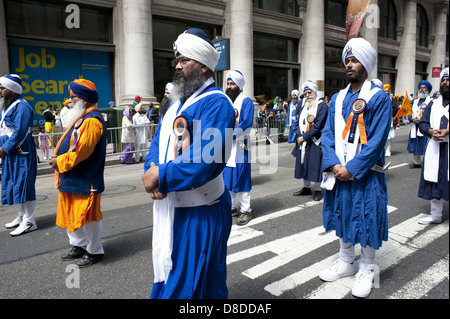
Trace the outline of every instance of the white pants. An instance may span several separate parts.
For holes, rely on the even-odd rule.
[[[314,186],[314,191],[318,191],[319,193],[321,190],[321,186],[320,188],[321,183],[320,182],[316,182]],[[311,186],[312,182],[304,179],[304,187],[307,188],[311,188]]]
[[[146,154],[145,153],[146,143],[135,143],[135,160],[139,162],[140,158],[141,156],[145,162],[145,158]]]
[[[431,206],[430,213],[432,217],[442,218],[443,207],[444,203],[444,199],[432,199],[431,202]]]
[[[20,209],[17,216],[22,218],[22,222],[27,223],[25,222],[30,222],[34,224],[36,224],[34,217],[35,210],[36,206],[36,201],[27,201],[27,202],[20,204]]]
[[[355,246],[352,245],[352,243],[346,243],[340,238],[340,247],[339,256],[341,260],[351,263],[355,260]],[[359,267],[363,268],[374,263],[375,255],[376,250],[368,246],[364,248],[361,246],[361,257]]]
[[[75,231],[75,232],[67,232],[69,239],[69,241],[72,246],[76,246],[84,248],[88,253],[93,254],[104,254],[103,247],[101,243],[102,231],[102,221],[97,222],[93,221],[93,222],[88,223]]]
[[[250,213],[252,211],[250,207],[250,201],[251,195],[250,197],[250,192],[244,192],[236,193],[230,192],[231,197],[232,201],[232,209],[238,209],[239,201],[241,205],[240,208],[240,212],[246,212]]]

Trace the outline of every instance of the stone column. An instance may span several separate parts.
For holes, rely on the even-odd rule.
[[[311,80],[316,82],[318,86],[318,97],[324,97],[325,81],[325,36],[324,32],[325,22],[324,12],[325,14],[324,0],[309,0],[307,4],[306,13],[304,16],[302,47],[302,63],[301,86],[306,80]]]
[[[154,92],[153,55],[152,32],[152,24],[151,1],[145,0],[123,0],[123,39],[124,43],[122,55],[123,55],[123,78],[119,80],[123,83],[122,97],[120,99],[120,104],[124,106],[131,105],[136,95],[143,96],[144,105],[150,102],[156,102]]]
[[[405,95],[407,90],[408,95],[414,94],[416,85],[415,80],[416,52],[416,30],[417,0],[405,0],[404,5],[404,17],[403,26],[404,24],[403,34],[401,38],[399,54],[397,61],[397,66],[398,72],[396,88],[396,94]]]
[[[230,70],[238,70],[244,75],[246,84],[245,85],[243,93],[254,100],[254,70],[253,39],[253,5],[251,0],[229,0],[228,3],[227,25],[228,29],[226,36],[230,38]],[[226,75],[226,71],[224,71],[224,78]]]
[[[433,85],[433,91],[439,90],[440,86],[439,78],[432,78],[432,67],[440,67],[445,68],[446,48],[446,38],[447,34],[446,30],[447,24],[447,18],[449,1],[447,0],[442,3],[435,5],[434,26],[435,33],[434,34],[434,40],[430,47],[432,48],[431,59],[428,65],[428,81]]]

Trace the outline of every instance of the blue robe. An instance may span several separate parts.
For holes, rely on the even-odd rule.
[[[383,241],[388,241],[388,224],[387,211],[388,195],[385,175],[371,170],[374,165],[384,166],[384,147],[390,130],[392,115],[391,101],[388,95],[382,91],[378,91],[367,104],[364,114],[364,119],[368,143],[363,145],[359,154],[346,164],[346,168],[354,177],[353,181],[342,182],[336,179],[336,184],[332,191],[325,191],[323,211],[323,220],[326,231],[335,230],[338,237],[354,245],[359,242],[362,247],[369,246],[378,250]],[[328,172],[332,166],[340,163],[339,159],[335,152],[335,112],[336,94],[331,99],[327,122],[322,134],[323,170]],[[357,99],[360,92],[352,93],[350,89],[343,102],[343,115],[346,122],[351,113],[353,104]]]
[[[428,141],[429,137],[428,135],[423,135],[425,136],[417,136],[414,139],[410,137],[409,136],[407,148],[408,152],[414,155],[424,155]],[[423,104],[425,101],[425,99],[423,99],[418,102],[419,106]],[[419,124],[415,124],[416,133],[417,132],[419,128]],[[408,116],[408,120],[412,118],[412,116]]]
[[[309,130],[302,135],[300,128],[299,118],[304,106],[302,102],[299,102],[297,107],[294,127],[295,137],[295,146],[291,154],[296,158],[294,177],[297,179],[304,179],[313,182],[322,182],[322,149],[313,142],[312,138],[320,139],[324,128],[328,113],[328,105],[324,102],[320,102],[317,106],[317,112],[314,124]],[[306,147],[305,153],[304,164],[301,163],[301,155],[302,153],[296,140],[303,135],[305,141],[302,147]]]
[[[252,189],[251,178],[251,164],[249,160],[249,154],[248,150],[242,150],[238,147],[236,154],[236,167],[225,167],[223,174],[225,185],[232,193],[248,192]],[[235,140],[240,137],[247,130],[252,128],[253,124],[254,106],[252,100],[247,97],[243,101],[239,118],[239,123],[233,134],[233,139]],[[245,145],[248,146],[248,140],[244,140]]]
[[[195,299],[200,298],[211,299],[228,298],[228,292],[226,282],[226,266],[227,242],[231,229],[231,198],[226,188],[218,203],[208,206],[181,208],[175,208],[172,257],[173,266],[166,282],[154,283],[151,295],[152,299]],[[164,164],[159,164],[159,139],[162,120],[159,124],[146,158],[144,169],[148,170],[152,162],[159,167],[159,192],[165,194],[172,192],[189,190],[200,186],[214,179],[222,173],[226,164],[225,151],[226,128],[232,132],[235,122],[234,109],[226,96],[213,94],[193,104],[180,114],[187,119],[191,140],[189,152],[185,151],[174,160]],[[222,157],[216,162],[207,163],[202,155],[205,149],[212,149],[211,144],[218,145]],[[215,137],[206,140],[200,139],[204,132],[213,128],[221,131],[221,138]],[[200,121],[202,135],[193,135],[194,121]],[[204,91],[219,90],[210,84]],[[201,140],[201,147],[195,144],[194,139],[197,143]],[[173,147],[169,145],[168,152],[173,151]]]
[[[435,199],[443,199],[449,202],[449,192],[448,169],[449,157],[448,159],[449,149],[449,142],[439,142],[440,149],[438,181],[437,183],[429,182],[424,179],[424,164],[423,166],[419,186],[418,197],[428,200]],[[428,136],[428,130],[431,129],[430,122],[430,115],[432,106],[435,101],[432,101],[424,111],[419,125],[419,129],[423,134]],[[443,116],[441,120],[439,129],[443,129],[447,128],[448,124],[447,118]],[[449,104],[449,100],[443,100],[443,107]]]
[[[37,159],[36,146],[32,134],[27,132],[33,123],[33,117],[34,113],[29,103],[21,98],[19,103],[12,107],[5,116],[4,124],[9,127],[14,127],[14,131],[10,137],[6,135],[0,137],[0,145],[6,153],[6,157],[2,161],[1,188],[1,195],[2,205],[14,205],[36,200],[35,188],[35,184],[37,172]],[[24,141],[20,147],[23,153],[28,152],[28,154],[19,154],[17,147],[23,139]],[[0,119],[2,115],[0,111]]]
[[[291,116],[292,118],[292,123],[289,128],[288,143],[295,143],[296,139],[295,133],[294,130],[294,126],[297,119],[296,112],[297,109],[300,104],[298,101],[296,105],[295,104],[294,106],[292,102],[289,105],[289,107],[287,115],[287,119],[286,123],[289,123],[291,120]]]

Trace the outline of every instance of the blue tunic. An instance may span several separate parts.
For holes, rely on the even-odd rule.
[[[413,138],[409,137],[408,142],[407,148],[408,152],[414,155],[424,155],[428,141],[429,137],[428,135],[423,135],[425,136],[416,136],[416,138]],[[425,103],[425,99],[423,99],[418,102],[419,106],[423,104],[424,101]],[[415,124],[414,128],[417,132],[419,128],[419,124]],[[411,119],[412,116],[408,116],[408,119]]]
[[[238,147],[236,154],[236,167],[225,167],[223,175],[225,186],[234,193],[248,192],[252,189],[251,178],[251,164],[249,160],[249,154],[248,150],[242,150]],[[239,123],[233,133],[233,138],[234,140],[242,136],[244,132],[252,128],[253,124],[254,106],[252,100],[247,97],[243,101],[239,118]],[[244,140],[245,145],[248,146],[248,140]]]
[[[323,220],[326,231],[335,230],[337,236],[354,245],[359,242],[362,247],[369,246],[378,250],[383,241],[388,241],[388,225],[387,210],[388,196],[385,175],[371,170],[374,165],[384,166],[384,147],[390,130],[392,114],[391,102],[389,96],[382,90],[374,95],[367,105],[364,114],[364,121],[367,134],[368,143],[363,145],[360,152],[345,165],[348,171],[354,176],[354,180],[345,182],[337,180],[333,191],[325,191],[323,211]],[[336,94],[331,99],[327,122],[322,134],[323,170],[328,171],[333,165],[340,164],[339,159],[335,152],[335,112]],[[360,92],[352,93],[350,89],[343,103],[343,115],[346,122],[351,113],[353,104],[357,99]]]
[[[9,127],[14,127],[14,131],[10,137],[5,135],[0,138],[0,145],[6,153],[6,157],[2,161],[1,190],[1,195],[2,205],[14,205],[36,200],[35,188],[35,184],[37,172],[37,159],[36,146],[33,137],[28,131],[33,122],[33,118],[34,112],[29,103],[20,98],[20,102],[11,108],[6,115],[4,121],[5,125]],[[24,141],[20,147],[23,153],[28,152],[28,154],[19,154],[17,147],[23,139]]]
[[[228,190],[225,190],[217,203],[210,206],[175,208],[172,257],[173,266],[166,282],[154,283],[150,298],[161,299],[193,299],[202,298],[211,299],[228,298],[228,292],[226,282],[226,264],[227,242],[231,229],[231,200]],[[180,114],[187,119],[189,131],[192,137],[189,152],[185,151],[176,159],[164,164],[159,164],[159,139],[162,120],[158,127],[146,158],[144,169],[148,171],[151,161],[159,167],[159,193],[166,194],[170,192],[189,190],[200,186],[212,180],[221,174],[226,164],[225,149],[226,129],[230,130],[234,129],[235,119],[234,110],[227,97],[220,94],[212,94],[193,104]],[[206,162],[202,154],[206,150],[214,149],[211,144],[218,146],[221,153],[219,160],[211,163]],[[221,137],[212,136],[210,140],[201,140],[201,147],[196,146],[204,132],[213,128],[220,131]],[[194,121],[200,121],[201,131],[193,135]],[[203,92],[219,89],[211,85]],[[168,151],[174,151],[170,145]]]
[[[322,182],[322,149],[313,142],[313,137],[318,141],[321,137],[323,128],[324,128],[328,113],[328,105],[324,102],[320,102],[317,106],[317,112],[314,124],[308,131],[303,134],[300,132],[299,118],[305,105],[300,102],[297,107],[294,127],[295,137],[295,146],[291,154],[296,158],[294,177],[297,179],[304,179],[313,182]],[[302,135],[305,141],[302,147],[306,147],[305,151],[304,164],[301,163],[301,155],[302,153],[297,142],[297,138],[301,137]]]
[[[296,138],[294,130],[294,126],[297,119],[296,112],[297,109],[300,104],[298,101],[296,105],[295,104],[294,106],[292,102],[289,105],[289,107],[287,117],[287,123],[289,123],[292,116],[292,123],[289,128],[288,143],[293,144],[291,143],[295,143],[296,139]]]
[[[418,197],[428,200],[435,199],[443,199],[449,202],[449,192],[448,169],[449,157],[448,159],[449,149],[449,142],[439,142],[440,149],[438,181],[437,183],[429,182],[424,179],[424,164],[423,166],[419,186]],[[431,129],[430,122],[430,117],[432,105],[436,101],[432,101],[424,111],[419,126],[420,130],[423,134],[428,136],[428,130]],[[443,129],[447,128],[448,122],[447,118],[444,115],[441,120],[439,129]],[[447,106],[450,102],[447,100],[443,100],[443,106]]]

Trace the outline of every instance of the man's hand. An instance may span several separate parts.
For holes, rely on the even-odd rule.
[[[299,146],[303,144],[304,140],[303,136],[301,136],[297,138],[297,142]]]
[[[56,169],[58,168],[57,163],[57,155],[53,155],[50,159],[49,157],[49,164],[52,168]]]
[[[164,195],[158,192],[159,180],[159,167],[157,166],[153,163],[152,162],[150,168],[146,171],[142,178],[142,179],[146,192],[150,194],[151,198],[155,200],[160,200],[166,197],[168,195]]]
[[[3,159],[5,158],[6,154],[6,153],[0,146],[0,158]]]
[[[449,130],[448,129],[445,129],[441,130],[429,130],[432,131],[432,134],[430,134],[433,140],[436,141],[440,142],[445,141],[446,136],[449,134]]]
[[[341,181],[346,181],[350,180],[353,176],[348,171],[342,164],[336,164],[338,165],[334,165],[332,171],[336,179],[340,180]]]

